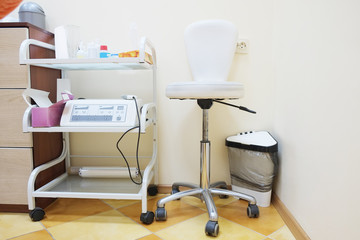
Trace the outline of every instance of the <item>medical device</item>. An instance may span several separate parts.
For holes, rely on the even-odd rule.
[[[77,127],[86,126],[91,127],[106,126],[133,127],[138,125],[137,108],[136,104],[134,100],[128,97],[121,99],[82,99],[67,101],[61,119],[60,126]],[[137,99],[138,108],[140,109],[142,105],[142,101],[139,99]]]

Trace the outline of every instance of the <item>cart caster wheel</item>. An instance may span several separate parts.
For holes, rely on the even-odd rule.
[[[219,195],[220,200],[221,199],[226,199],[230,197],[227,195]],[[221,186],[220,189],[224,189],[226,190],[229,189],[225,186]]]
[[[165,208],[164,207],[160,207],[156,209],[155,213],[155,217],[156,221],[166,221],[167,217],[167,213]]]
[[[149,196],[153,196],[157,195],[158,191],[158,189],[157,185],[153,184],[150,184],[148,187],[147,192],[148,190],[148,194]]]
[[[219,225],[217,221],[216,222],[214,221],[208,221],[206,225],[205,230],[206,235],[210,236],[215,237],[218,235],[219,231]]]
[[[39,221],[43,219],[45,214],[45,212],[42,208],[38,207],[35,207],[34,209],[29,212],[29,215],[32,221]]]
[[[154,219],[154,213],[152,211],[148,211],[145,213],[141,213],[140,219],[143,223],[148,225],[152,223]]]
[[[258,218],[259,216],[259,209],[257,205],[255,204],[250,204],[250,202],[247,208],[247,214],[249,218]]]

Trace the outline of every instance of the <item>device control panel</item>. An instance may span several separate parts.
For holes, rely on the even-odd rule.
[[[141,104],[142,106],[141,100],[137,100],[137,107],[133,98],[128,100],[124,99],[82,99],[80,100],[71,100],[66,103],[61,119],[60,126],[107,126],[115,126],[130,127],[138,125],[138,118],[137,114],[138,108],[140,112]]]

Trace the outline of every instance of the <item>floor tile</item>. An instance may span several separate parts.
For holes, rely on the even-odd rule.
[[[103,199],[102,201],[112,207],[116,209],[117,208],[118,208],[131,205],[137,203],[141,203],[141,200],[132,200],[124,199],[126,200],[109,199]],[[149,200],[155,198],[156,198],[156,196],[149,196],[148,194],[147,199]],[[158,197],[164,194],[158,194],[157,196]]]
[[[111,210],[112,208],[100,200],[96,199],[73,199],[65,198],[63,199],[57,199],[55,202],[45,209],[46,214],[44,219],[41,221],[46,228],[54,226],[63,223],[71,221],[88,216],[99,213],[105,211]]]
[[[198,198],[190,196],[182,198],[182,202],[183,201],[188,204],[198,207],[204,210],[205,211],[207,211],[206,204],[203,202]],[[218,196],[214,196],[213,199],[216,206],[216,207],[220,207],[228,204],[235,201],[237,201],[239,200],[232,197],[230,197],[223,199],[219,198]]]
[[[32,222],[28,214],[20,213],[0,213],[0,239],[6,239],[17,236],[29,233],[35,231],[43,230],[44,229],[40,222]]]
[[[101,200],[104,202],[114,208],[118,208],[131,205],[137,203],[139,203],[139,200],[117,200],[108,199],[104,200]]]
[[[167,220],[159,222],[155,221],[150,225],[146,225],[140,222],[141,206],[141,200],[108,200],[86,199],[59,199],[45,209],[46,217],[41,222],[32,222],[27,214],[0,213],[0,239],[29,240],[35,240],[90,239],[95,239],[158,240],[197,239],[215,239],[205,235],[205,227],[208,220],[206,205],[197,198],[191,197],[185,197],[178,201],[172,201],[166,204]],[[296,240],[293,236],[273,206],[266,208],[260,208],[260,217],[256,219],[251,219],[246,216],[247,202],[233,198],[223,199],[214,197],[219,216],[220,233],[216,240],[222,239],[287,240]],[[148,198],[148,211],[155,211],[157,201],[169,194],[158,194],[157,196]]]
[[[205,227],[208,220],[208,213],[203,214],[195,217],[174,225],[162,230],[155,233],[163,239],[179,240],[190,239],[202,240],[203,239],[215,239],[212,237],[210,237],[205,234]],[[240,225],[220,217],[218,221],[219,223],[219,234],[216,238],[216,240],[228,239],[245,240],[261,240],[265,238],[265,236],[261,234],[255,232]]]
[[[154,234],[149,234],[151,235],[148,235],[144,237],[137,239],[140,240],[164,240],[158,236]]]
[[[49,233],[45,230],[41,230],[41,231],[34,232],[17,237],[10,239],[13,240],[53,240],[53,239]]]
[[[225,218],[240,224],[246,227],[254,230],[262,234],[267,235],[271,234],[285,225],[282,219],[274,207],[271,205],[268,207],[259,207],[260,213],[259,218],[248,218],[247,214],[247,210],[248,202],[241,200],[239,200],[218,208],[219,215]]]
[[[137,239],[147,235],[151,234],[151,232],[142,226],[133,222],[133,221],[116,210],[112,210],[90,216],[79,219],[52,227],[48,228],[48,230],[56,240],[67,240],[71,239],[84,240],[100,240],[127,239]]]
[[[167,217],[167,221],[155,221],[149,225],[142,225],[146,228],[153,232],[155,232],[161,229],[168,227],[185,220],[196,216],[205,212],[198,208],[188,204],[182,201],[172,201],[166,204]],[[118,210],[135,221],[140,223],[141,206],[141,202],[130,206],[124,207],[119,208]],[[156,204],[158,200],[166,195],[161,196],[148,200],[148,211],[152,211],[155,212],[156,208]]]
[[[296,240],[295,238],[287,226],[285,226],[283,227],[277,231],[270,235],[268,236],[275,240]]]

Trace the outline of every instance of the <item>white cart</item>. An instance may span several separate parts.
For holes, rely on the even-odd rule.
[[[73,175],[68,173],[71,166],[69,146],[69,132],[125,132],[132,127],[57,127],[35,128],[31,127],[31,110],[32,106],[25,111],[23,119],[23,132],[63,132],[63,149],[61,155],[57,158],[35,168],[30,175],[28,183],[28,204],[32,221],[38,221],[44,218],[45,213],[43,209],[35,206],[35,197],[40,198],[85,198],[108,199],[130,199],[142,201],[142,212],[140,216],[141,221],[146,224],[152,223],[154,218],[154,213],[147,210],[147,203],[148,187],[155,188],[149,191],[150,195],[155,195],[157,191],[158,176],[157,171],[157,142],[156,109],[156,54],[153,45],[147,38],[143,37],[140,44],[139,57],[120,58],[88,59],[30,59],[28,55],[30,45],[34,45],[51,50],[55,50],[55,46],[35,40],[30,39],[23,41],[19,49],[20,64],[25,64],[29,65],[62,70],[62,76],[65,76],[65,71],[74,70],[148,70],[153,72],[152,76],[153,86],[152,102],[143,104],[140,119],[141,133],[145,133],[148,127],[153,127],[153,147],[152,156],[150,161],[145,168],[141,170],[143,178],[141,185],[137,185],[127,178],[83,178],[78,175]],[[37,177],[39,173],[63,161],[65,161],[66,170],[65,173],[36,190],[34,186]],[[145,49],[149,52],[152,57],[152,64],[145,60]],[[139,132],[136,129],[131,132]],[[154,184],[150,184],[153,179]]]

